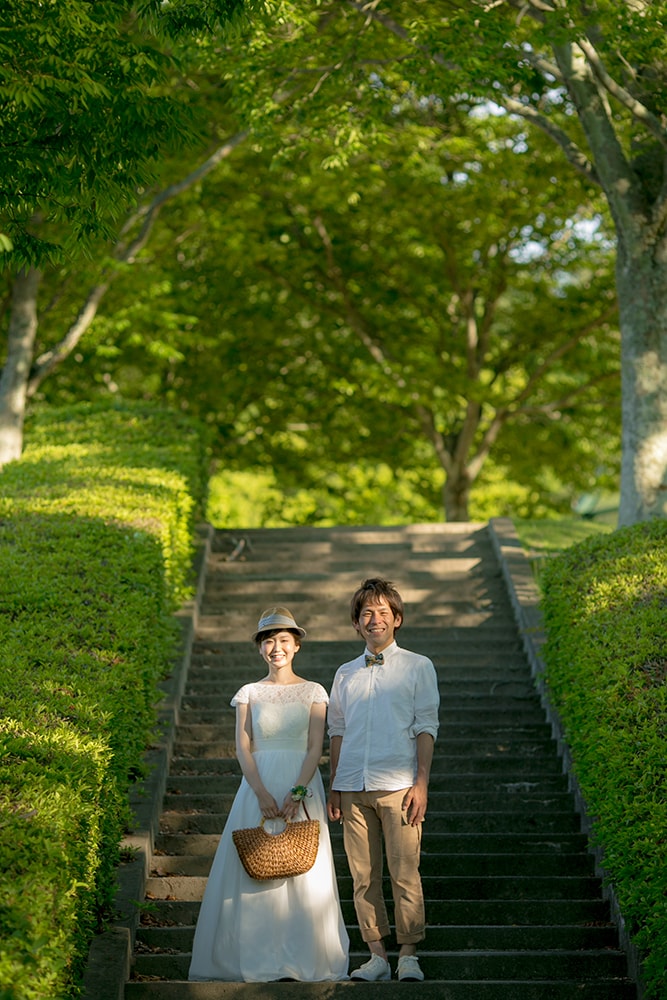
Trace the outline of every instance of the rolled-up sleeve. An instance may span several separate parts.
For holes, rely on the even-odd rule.
[[[345,732],[345,721],[340,696],[340,684],[337,676],[334,681],[330,695],[327,716],[328,730],[329,738],[336,736],[343,736]]]
[[[414,738],[422,733],[428,733],[436,740],[439,727],[439,695],[437,675],[432,662],[424,657],[417,675],[415,687],[414,712],[414,721],[409,734]]]

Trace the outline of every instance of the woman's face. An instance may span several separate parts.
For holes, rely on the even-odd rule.
[[[294,634],[288,631],[280,631],[262,640],[260,647],[260,654],[269,666],[277,669],[291,666],[294,657],[299,648],[299,643]]]

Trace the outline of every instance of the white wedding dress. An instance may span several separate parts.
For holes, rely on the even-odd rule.
[[[233,803],[211,869],[195,933],[189,979],[197,981],[221,980],[226,981],[267,982],[283,979],[311,982],[347,979],[349,941],[341,913],[328,826],[322,777],[317,770],[309,785],[313,795],[306,800],[309,817],[320,821],[320,843],[316,861],[311,871],[293,878],[256,882],[244,871],[232,840],[232,830],[260,825],[261,814],[256,796],[244,777]],[[310,681],[291,685],[275,685],[256,682],[241,687],[230,704],[248,703],[251,710],[254,758],[263,782],[279,805],[298,778],[306,751],[311,704],[329,701],[324,687]]]

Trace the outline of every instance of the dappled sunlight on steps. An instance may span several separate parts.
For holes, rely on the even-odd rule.
[[[142,924],[138,933],[132,981],[126,985],[126,1000],[264,1000],[271,997],[348,998],[357,990],[370,1000],[413,989],[433,1000],[636,1000],[618,940],[543,711],[533,686],[499,569],[484,525],[434,525],[395,528],[275,529],[216,533],[184,698]],[[349,598],[363,577],[385,575],[397,585],[406,603],[406,623],[398,635],[399,644],[431,656],[438,672],[442,704],[423,846],[422,871],[430,929],[420,954],[427,980],[422,984],[275,984],[186,983],[194,927],[209,868],[240,773],[234,754],[234,712],[228,701],[241,684],[262,676],[262,663],[250,639],[259,611],[273,603],[286,603],[309,632],[298,661],[299,672],[329,688],[337,665],[361,652],[349,619]],[[351,883],[338,826],[331,830],[343,909],[351,940],[351,969],[366,960],[351,904]],[[392,942],[391,965],[396,968],[396,946]]]

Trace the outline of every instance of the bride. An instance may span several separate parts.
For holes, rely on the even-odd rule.
[[[294,674],[293,661],[306,634],[285,607],[274,607],[262,612],[254,639],[269,671],[262,680],[244,685],[230,702],[236,709],[236,751],[243,775],[216,852],[196,926],[189,980],[265,982],[287,979],[308,982],[347,979],[349,942],[340,907],[327,820],[324,790],[318,766],[322,751],[328,696],[323,686]],[[320,820],[319,850],[314,866],[305,874],[281,880],[255,881],[244,871],[232,840],[232,831],[272,820],[278,833],[283,821],[305,818],[301,805],[306,798],[310,818]]]

